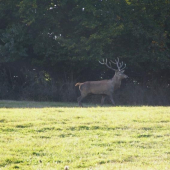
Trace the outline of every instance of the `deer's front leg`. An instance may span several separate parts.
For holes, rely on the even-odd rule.
[[[115,104],[115,103],[113,99],[113,96],[111,95],[109,96],[111,101],[114,106]]]

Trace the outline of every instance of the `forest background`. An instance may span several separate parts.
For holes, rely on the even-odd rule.
[[[115,93],[114,97],[116,104],[129,105],[170,105],[170,5],[170,0],[19,0],[0,0],[0,99],[21,100],[48,101],[52,101],[75,102],[79,94],[78,88],[74,86],[76,82],[80,82],[113,78],[114,72],[99,64],[98,60],[105,58],[113,60],[118,57],[127,64],[125,73],[130,77],[128,80],[123,80],[121,88]],[[92,96],[86,100],[94,103],[99,101],[100,97],[96,96]]]

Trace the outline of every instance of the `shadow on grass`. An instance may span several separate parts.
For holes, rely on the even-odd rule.
[[[65,108],[80,108],[82,107],[79,107],[77,102],[47,102],[39,101],[41,102],[33,101],[24,101],[8,100],[0,100],[0,108],[51,108],[49,107],[54,108],[62,107]],[[162,105],[160,105],[128,105],[118,105],[114,106],[111,104],[107,104],[107,103],[102,106],[99,104],[101,103],[92,103],[88,102],[90,103],[83,103],[83,107],[82,108],[98,107],[117,107],[115,106],[124,107],[138,107],[149,106],[153,107],[155,106],[157,107]],[[168,106],[163,106],[166,107],[170,107]]]
[[[67,102],[44,102],[28,101],[22,101],[4,100],[0,100],[0,108],[38,108],[55,107],[65,107],[69,108],[68,107],[72,108],[76,107],[80,108],[76,102],[75,103]],[[84,103],[83,106],[83,108],[94,107],[101,107],[100,104]],[[111,105],[106,104],[106,105],[102,106],[105,107],[114,107]]]
[[[15,101],[11,100],[0,100],[0,108],[39,108],[54,107],[75,107],[79,106],[75,104],[77,103],[70,103],[54,102],[44,102],[28,101],[17,101],[13,100]]]

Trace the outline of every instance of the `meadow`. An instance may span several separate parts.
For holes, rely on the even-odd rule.
[[[138,107],[122,106],[117,106],[113,107],[109,105],[102,107],[94,105],[90,105],[86,104],[84,108],[79,108],[76,103],[37,102],[4,101],[0,101],[0,170],[11,169],[36,170],[64,170],[64,166],[68,166],[70,170],[120,170],[161,170],[170,169],[170,107],[156,107],[142,106]]]

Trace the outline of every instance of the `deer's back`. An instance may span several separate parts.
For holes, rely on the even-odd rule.
[[[80,85],[80,90],[82,93],[86,93],[86,94],[90,93],[95,94],[106,94],[108,95],[113,92],[113,86],[111,80],[102,80],[100,81],[89,81],[85,82]]]

